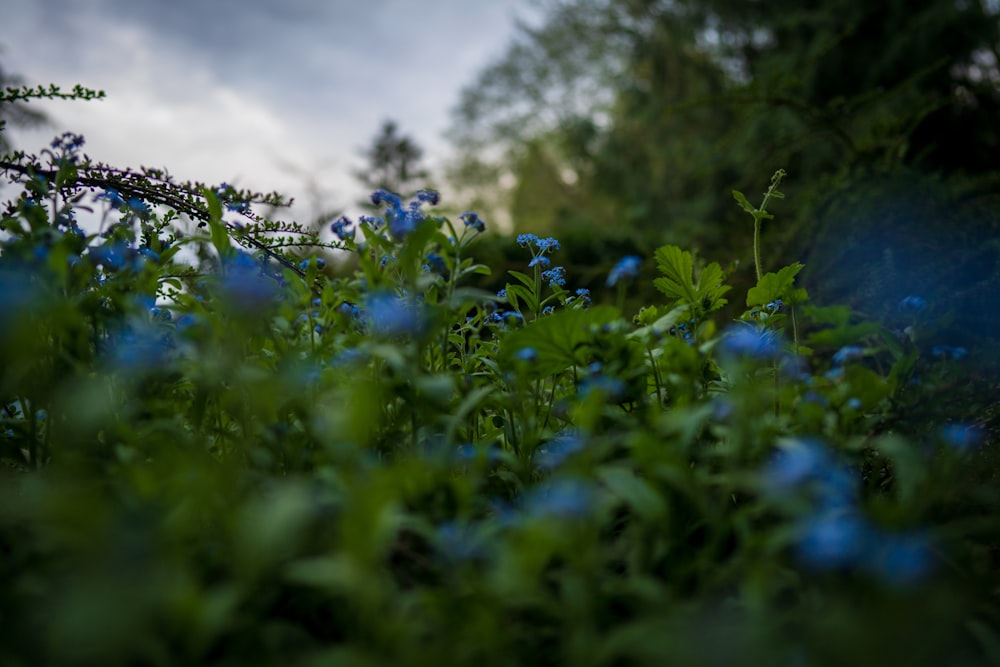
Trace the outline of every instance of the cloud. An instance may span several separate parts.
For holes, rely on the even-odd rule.
[[[363,163],[359,155],[385,118],[392,118],[422,146],[432,167],[448,153],[442,136],[460,87],[502,50],[513,30],[513,13],[525,0],[497,0],[488,4],[449,0],[421,4],[389,0],[355,3],[302,0],[173,0],[94,0],[85,6],[66,0],[36,0],[8,13],[8,50],[4,57],[10,69],[40,83],[82,84],[106,90],[108,98],[101,102],[40,104],[61,127],[84,133],[91,157],[118,165],[167,166],[177,178],[217,182],[225,180],[256,189],[286,191],[301,198],[306,189],[302,173],[308,173],[343,205],[364,195],[349,172]],[[36,146],[53,132],[30,135]],[[18,134],[20,144],[29,148],[29,134]]]

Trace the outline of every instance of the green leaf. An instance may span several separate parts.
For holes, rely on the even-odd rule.
[[[522,283],[529,289],[533,291],[535,287],[535,282],[533,278],[521,272],[514,270],[510,270],[508,273]]]
[[[795,277],[805,266],[797,262],[783,268],[777,273],[768,273],[762,276],[757,285],[749,290],[747,294],[747,306],[763,305],[780,298],[789,303],[793,303],[805,296],[805,290],[793,290]]]
[[[232,245],[224,223],[222,220],[222,208],[218,198],[214,192],[205,187],[202,192],[207,204],[209,215],[208,224],[210,228],[211,238],[212,243],[221,257],[225,259],[235,255],[236,251]]]
[[[738,203],[742,209],[748,213],[752,214],[756,213],[756,209],[747,199],[743,193],[737,190],[733,190],[732,194],[734,198]]]
[[[499,357],[502,366],[514,366],[514,356],[520,349],[531,348],[535,350],[538,359],[530,367],[530,374],[537,377],[557,374],[576,364],[584,362],[583,349],[594,337],[590,329],[612,322],[620,317],[619,309],[609,306],[598,306],[585,310],[567,310],[536,320],[505,337],[501,344]]]
[[[654,286],[667,296],[676,299],[683,300],[689,303],[698,302],[697,289],[693,281],[693,260],[690,252],[682,251],[679,247],[672,245],[666,245],[657,249],[654,255],[658,268],[664,276],[654,281]]]
[[[658,249],[654,255],[659,269],[664,276],[654,281],[654,286],[670,298],[680,300],[694,308],[701,315],[723,307],[728,301],[721,297],[732,288],[724,284],[724,273],[719,263],[712,263],[701,269],[697,282],[694,279],[694,264],[692,254],[672,245],[667,245]]]
[[[927,476],[927,469],[923,452],[911,442],[895,436],[887,436],[874,441],[872,448],[891,462],[892,477],[894,481],[900,503],[906,505],[914,501]]]
[[[518,297],[528,305],[530,311],[534,312],[538,310],[538,302],[533,293],[523,286],[519,285],[515,285],[508,283],[506,288],[507,290],[508,300],[516,310],[518,307]]]
[[[646,520],[655,521],[663,519],[667,512],[667,506],[663,498],[652,486],[649,482],[637,476],[633,470],[619,466],[602,468],[598,470],[598,474],[604,484],[616,495],[623,499],[638,516]]]

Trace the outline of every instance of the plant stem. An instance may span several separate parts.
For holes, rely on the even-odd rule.
[[[760,251],[760,231],[762,218],[755,216],[754,219],[754,230],[753,247],[756,276],[756,279],[759,283],[762,277]]]

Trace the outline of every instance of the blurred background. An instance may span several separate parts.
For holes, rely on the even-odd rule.
[[[625,253],[642,256],[647,279],[655,275],[651,252],[664,242],[690,247],[728,269],[738,289],[753,281],[750,219],[733,202],[730,190],[741,189],[756,204],[777,168],[790,174],[763,234],[765,271],[801,259],[805,285],[820,303],[845,302],[863,314],[892,323],[900,300],[912,293],[931,301],[942,339],[965,344],[996,338],[1000,256],[1000,7],[998,0],[818,0],[806,6],[791,0],[546,0],[371,2],[95,0],[84,6],[67,0],[2,1],[2,76],[30,83],[82,84],[108,92],[104,101],[0,109],[12,123],[6,137],[21,149],[38,150],[57,129],[84,133],[90,157],[122,166],[168,166],[177,177],[287,193],[298,202],[286,216],[323,225],[341,212],[357,215],[374,186],[409,193],[424,185],[441,189],[452,212],[475,208],[497,230],[559,237],[571,284],[599,288],[612,264]],[[493,235],[478,250],[501,287],[505,270],[526,260],[508,238]],[[658,299],[642,279],[631,294],[634,304]]]

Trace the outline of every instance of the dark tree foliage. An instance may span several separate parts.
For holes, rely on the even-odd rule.
[[[1000,176],[1000,27],[993,3],[938,0],[858,2],[851,0],[748,2],[732,0],[577,0],[548,3],[548,18],[540,27],[525,28],[506,54],[467,88],[455,116],[457,143],[463,151],[462,168],[454,174],[474,191],[495,193],[503,173],[512,187],[497,199],[509,205],[516,229],[528,227],[632,237],[640,247],[668,241],[697,244],[708,256],[746,268],[745,234],[726,200],[729,190],[761,188],[765,175],[782,166],[791,175],[784,187],[798,210],[772,231],[773,252],[784,259],[808,252],[807,279],[820,265],[843,273],[827,285],[843,284],[846,289],[825,296],[874,312],[907,291],[926,290],[929,296],[951,299],[975,286],[975,301],[996,290],[997,190]],[[974,249],[977,269],[937,280],[926,258],[933,253],[936,265],[955,264]],[[907,269],[882,290],[879,304],[868,300],[858,278],[883,282],[894,270],[886,258]],[[870,248],[864,266],[857,262],[857,247]],[[910,205],[931,197],[934,205]]]

